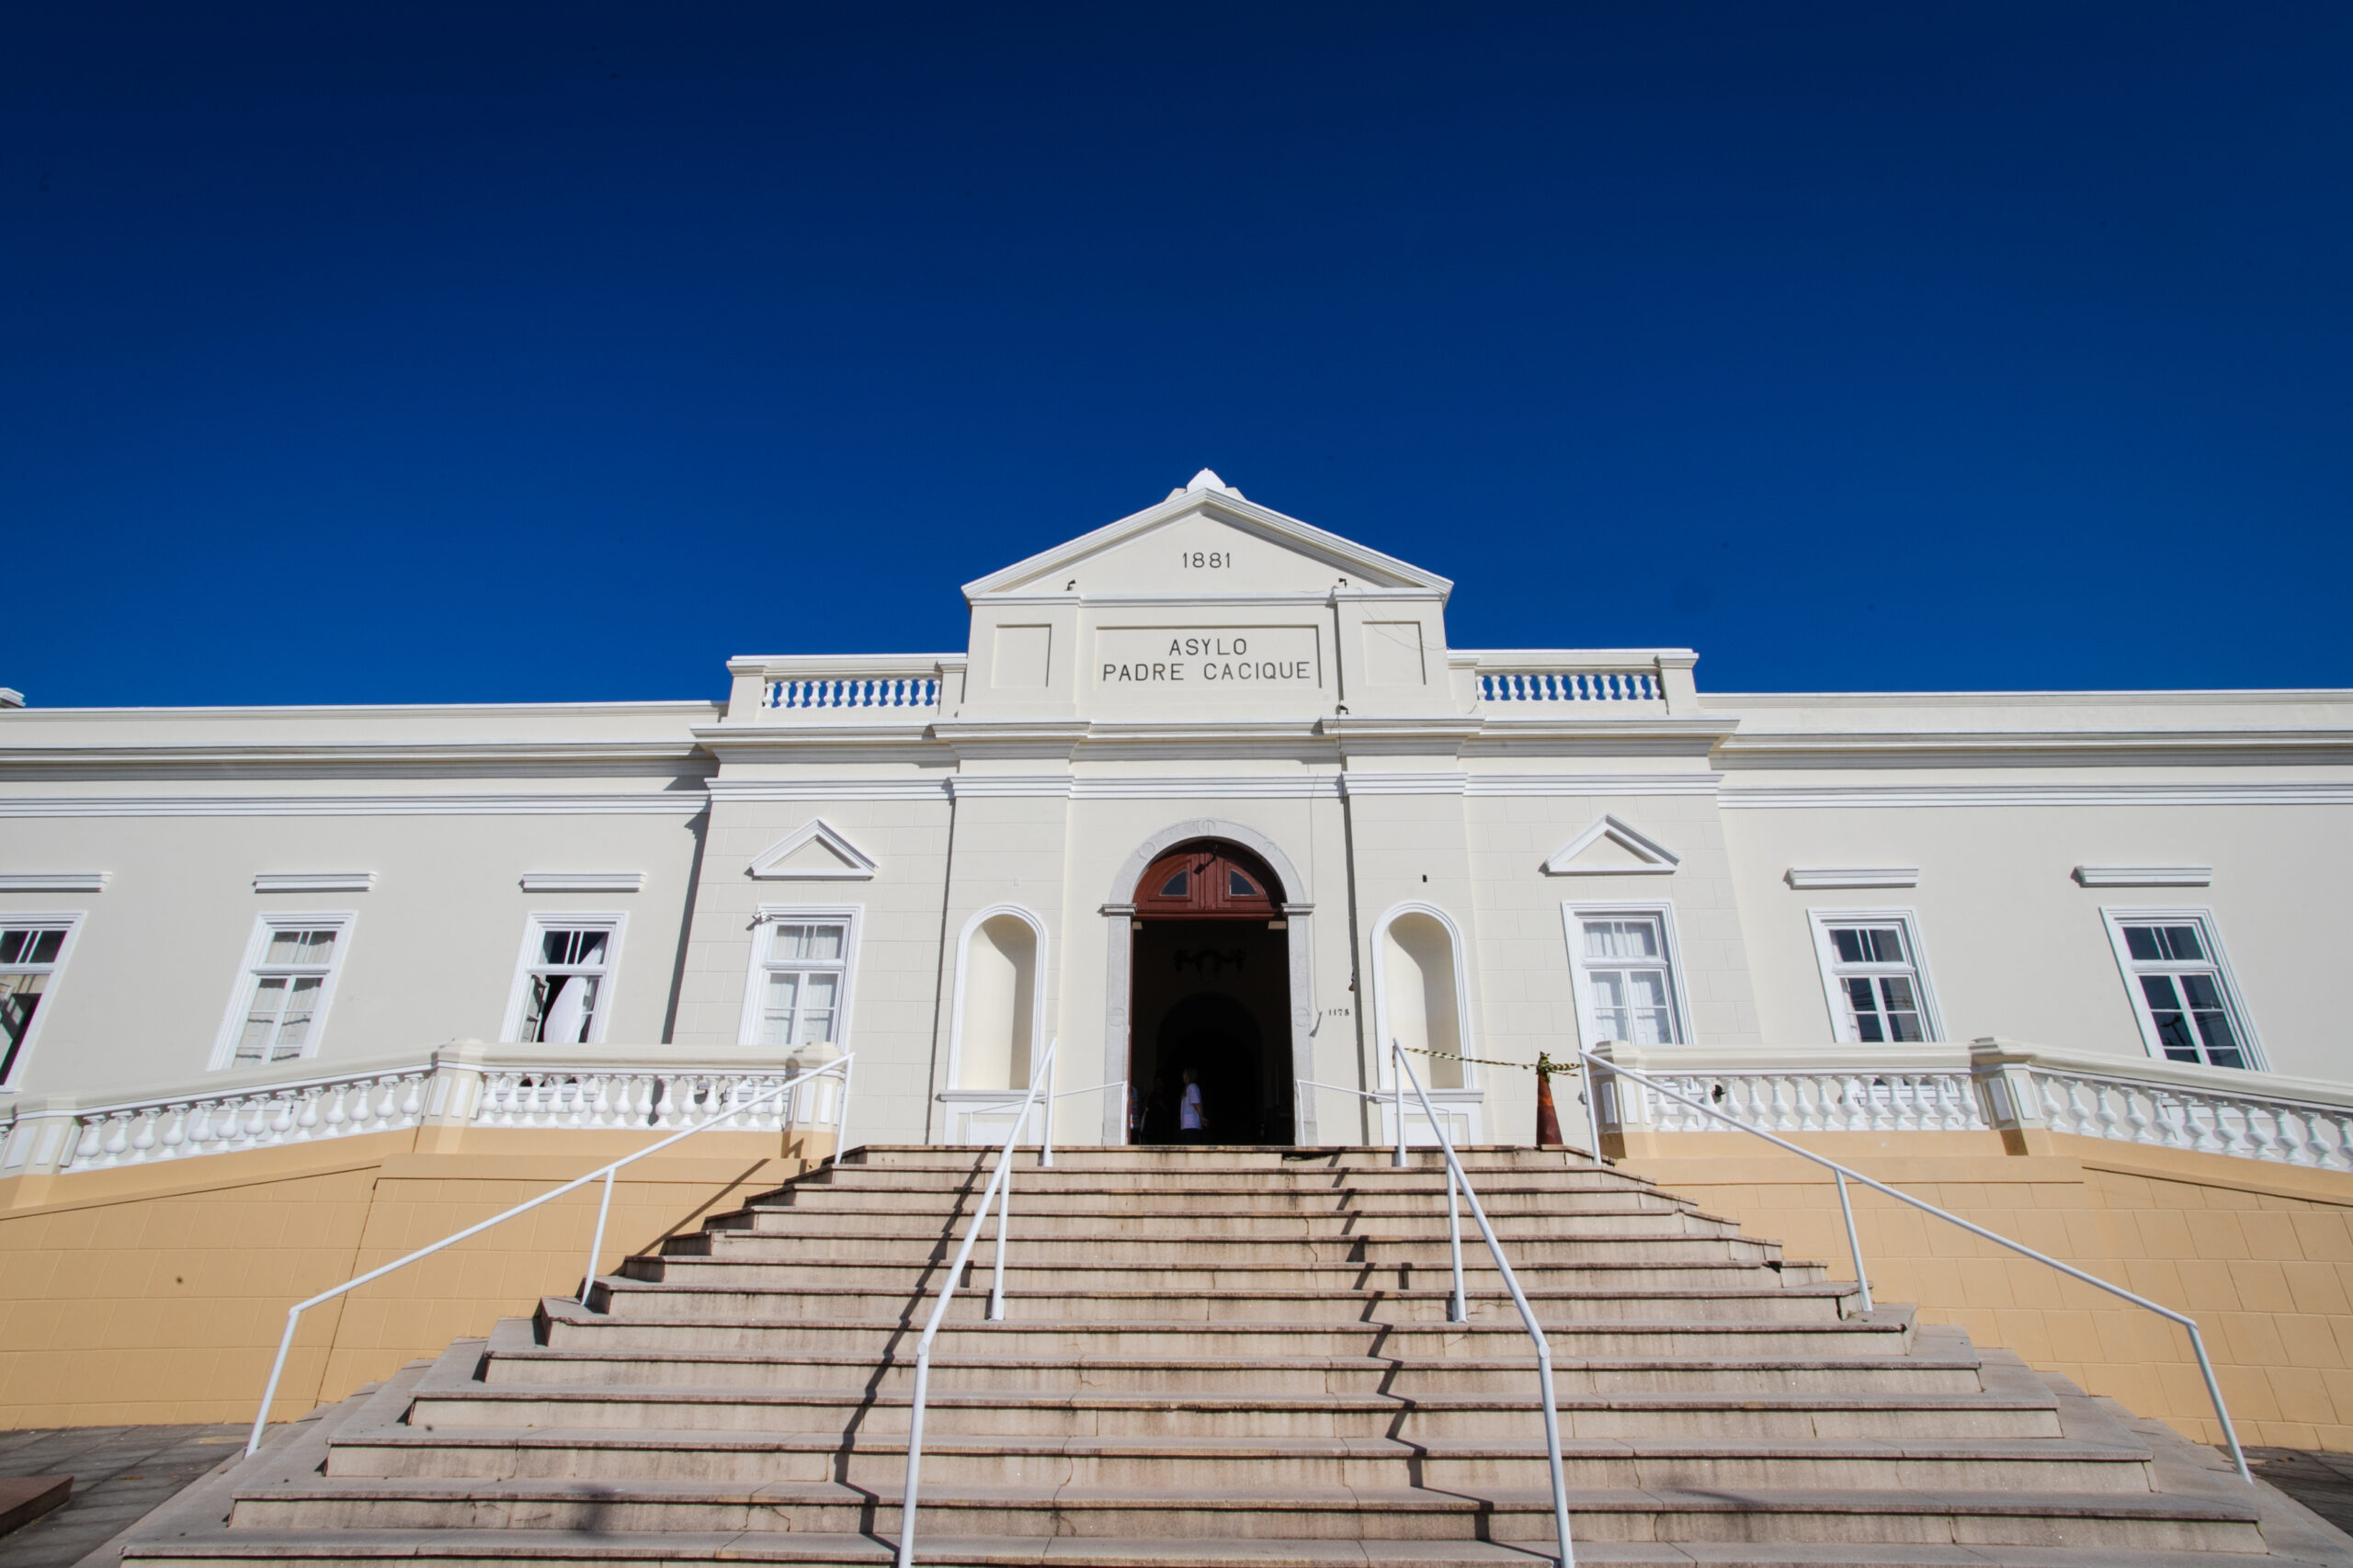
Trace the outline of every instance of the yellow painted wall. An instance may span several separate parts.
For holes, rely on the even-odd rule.
[[[646,1141],[642,1136],[433,1129],[0,1185],[0,1426],[240,1420],[252,1415],[290,1303],[543,1191]],[[2018,1153],[1992,1133],[1810,1135],[1806,1143],[1923,1198],[2200,1318],[2243,1441],[2353,1451],[2353,1176],[2040,1133]],[[2219,1436],[2183,1335],[2170,1324],[1859,1187],[1855,1198],[1874,1290],[1883,1301],[1918,1302],[1926,1321],[1949,1323],[2208,1441]],[[593,1186],[307,1315],[273,1417],[289,1418],[577,1285],[596,1213]],[[1834,1192],[1817,1168],[1728,1133],[1637,1137],[1623,1165],[1846,1276],[1850,1273]],[[714,1134],[627,1170],[617,1187],[602,1268],[776,1186],[826,1151],[767,1134]]]
[[[2000,1133],[1810,1134],[1791,1139],[1913,1195],[2199,1319],[2241,1442],[2353,1451],[2353,1176],[2036,1131],[2016,1153],[2005,1149]],[[2204,1441],[2221,1437],[2185,1332],[2164,1320],[1888,1198],[1851,1186],[1871,1288],[1881,1301],[1917,1303],[1923,1321],[1949,1323]],[[1853,1277],[1833,1184],[1820,1167],[1731,1133],[1632,1135],[1623,1165],[1762,1235],[1782,1238],[1790,1258],[1824,1260],[1837,1278]]]
[[[250,1420],[267,1381],[289,1305],[543,1192],[653,1140],[647,1136],[429,1128],[296,1147],[217,1155],[116,1170],[0,1181],[0,1427]],[[596,1184],[305,1314],[272,1415],[288,1419],[534,1306],[540,1296],[576,1290],[596,1221]],[[617,1183],[601,1268],[790,1178],[824,1153],[825,1138],[713,1132],[625,1169]]]

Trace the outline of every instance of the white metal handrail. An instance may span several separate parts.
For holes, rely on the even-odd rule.
[[[1551,1352],[1546,1335],[1507,1261],[1498,1237],[1459,1161],[1449,1137],[1400,1045],[1392,1040],[1392,1053],[1400,1078],[1410,1083],[1429,1120],[1450,1175],[1449,1229],[1453,1249],[1458,1311],[1462,1289],[1459,1227],[1453,1217],[1452,1186],[1457,1183],[1481,1231],[1496,1268],[1520,1316],[1535,1349],[1557,1536],[1557,1568],[1574,1568]],[[1399,1150],[1401,1162],[1404,1145],[1401,1119]]]
[[[2252,1484],[2252,1476],[2238,1440],[2196,1320],[2002,1235],[1794,1143],[1745,1123],[1697,1099],[1669,1089],[1650,1074],[1617,1063],[1580,1045],[1578,1054],[1590,1067],[1598,1067],[1608,1078],[1630,1078],[1654,1092],[1834,1172],[1864,1310],[1872,1306],[1847,1183],[1853,1180],[2179,1324],[2186,1329],[2229,1449],[2242,1479]],[[1588,1110],[1598,1119],[1598,1107],[1589,1098]]]
[[[996,1231],[995,1258],[988,1321],[1003,1320],[1006,1233],[1009,1222],[1011,1160],[1028,1119],[1040,1101],[1041,1087],[1050,1075],[1059,1040],[1049,1044],[1045,1059],[1039,1065],[1006,1136],[993,1174],[973,1213],[964,1239],[941,1284],[938,1299],[917,1344],[899,1538],[895,1558],[897,1568],[913,1568],[915,1517],[917,1509],[923,1432],[932,1347],[994,1200],[1000,1204]]]
[[[1452,1275],[1449,1322],[1468,1322],[1459,1216],[1460,1199],[1467,1199],[1500,1276],[1535,1346],[1554,1507],[1558,1547],[1557,1568],[1574,1568],[1574,1546],[1567,1508],[1565,1479],[1560,1444],[1557,1408],[1549,1343],[1502,1250],[1500,1241],[1472,1188],[1449,1137],[1417,1076],[1409,1077],[1402,1046],[1392,1040],[1392,1053],[1400,1069],[1392,1095],[1300,1079],[1299,1085],[1345,1094],[1375,1103],[1393,1099],[1398,1105],[1398,1135],[1392,1165],[1402,1168],[1407,1164],[1402,1110],[1403,1088],[1409,1080],[1443,1152],[1448,1181],[1449,1240]]]
[[[580,1300],[585,1306],[595,1277],[618,1170],[719,1123],[741,1116],[765,1102],[822,1077],[839,1075],[843,1085],[834,1118],[836,1156],[842,1148],[849,1103],[850,1066],[856,1053],[847,1053],[835,1062],[798,1074],[719,1111],[704,1120],[502,1212],[295,1304],[288,1310],[287,1324],[245,1450],[249,1457],[256,1451],[303,1312],[335,1299],[603,1177],[604,1188]]]

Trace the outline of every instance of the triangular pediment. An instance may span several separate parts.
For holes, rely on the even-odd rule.
[[[1345,582],[1349,587],[1416,591],[1446,597],[1451,581],[1247,499],[1206,471],[1161,503],[965,585],[966,600],[1046,593],[1148,594],[1191,597],[1273,593],[1325,593]]]
[[[1675,870],[1680,858],[1655,841],[1612,815],[1604,814],[1553,853],[1543,864],[1542,870],[1549,875],[1665,874]]]
[[[866,880],[877,874],[878,863],[820,818],[813,818],[758,856],[747,869],[751,878],[766,880]]]

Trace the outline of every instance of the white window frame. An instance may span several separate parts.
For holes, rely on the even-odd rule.
[[[554,930],[602,930],[609,933],[597,1004],[592,1017],[588,1040],[580,1043],[599,1044],[605,1042],[618,985],[619,971],[627,917],[623,913],[594,912],[533,911],[527,914],[525,932],[510,991],[510,1000],[498,1039],[503,1042],[520,1043],[519,1036],[529,1004],[531,976],[546,934]]]
[[[288,913],[272,912],[256,915],[222,1023],[210,1067],[218,1072],[235,1066],[236,1049],[270,940],[279,930],[332,928],[337,933],[322,983],[310,1030],[300,1054],[284,1061],[302,1061],[316,1057],[324,1041],[335,996],[347,964],[358,918],[356,911]]]
[[[755,912],[756,927],[745,980],[738,1044],[760,1049],[766,984],[772,932],[776,926],[812,923],[842,923],[845,926],[842,976],[834,1042],[846,1055],[850,1050],[859,940],[862,931],[864,905],[856,904],[829,905],[763,903]]]
[[[18,1044],[6,1081],[0,1081],[0,1093],[12,1093],[33,1055],[51,1013],[87,911],[56,912],[8,912],[0,913],[0,928],[64,926],[65,935],[56,960],[46,967],[50,979],[26,1034]]]
[[[1565,940],[1569,952],[1578,1036],[1588,1049],[1600,1042],[1589,1037],[1593,1027],[1595,999],[1585,951],[1583,921],[1595,918],[1654,918],[1659,922],[1677,1046],[1697,1043],[1688,1011],[1686,977],[1672,902],[1610,901],[1587,903],[1565,902],[1562,904]]]
[[[1879,908],[1871,909],[1808,909],[1808,914],[1834,1039],[1841,1043],[1864,1044],[1852,1022],[1843,986],[1836,971],[1840,964],[1830,933],[1834,926],[1873,924],[1898,926],[1907,950],[1924,1035],[1923,1044],[1943,1042],[1946,1037],[1920,935],[1916,911],[1910,908]],[[1877,1043],[1897,1046],[1913,1043],[1890,1040]]]
[[[2212,909],[2204,907],[2134,907],[2103,906],[2100,912],[2145,1051],[2153,1060],[2172,1062],[2165,1054],[2139,979],[2144,966],[2130,955],[2124,930],[2126,925],[2195,925],[2218,979],[2228,1016],[2238,1035],[2247,1071],[2268,1071],[2255,1021],[2231,966]]]

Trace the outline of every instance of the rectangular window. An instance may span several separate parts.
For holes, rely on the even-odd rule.
[[[1915,915],[1909,910],[1846,911],[1810,911],[1836,1037],[1847,1043],[1914,1043],[1943,1038],[1920,953]]]
[[[1667,906],[1603,907],[1564,905],[1574,983],[1588,1043],[1610,1039],[1642,1045],[1672,1044],[1688,1040],[1689,1029],[1677,983],[1672,915]]]
[[[582,1043],[601,1039],[614,930],[608,926],[544,926],[534,929],[537,949],[527,969],[523,1019],[517,1036],[526,1042]]]
[[[19,919],[0,926],[0,1085],[10,1082],[32,1034],[34,1024],[59,967],[73,924],[69,918],[52,921]]]
[[[842,991],[847,930],[845,923],[778,923],[771,926],[762,1017],[761,1043],[777,1047],[835,1041]]]
[[[2103,910],[2145,1044],[2153,1053],[2173,1061],[2242,1069],[2258,1067],[2254,1043],[2208,911]]]
[[[741,1042],[783,1051],[822,1041],[846,1049],[859,912],[857,907],[764,906],[748,985]]]
[[[260,1065],[313,1055],[317,1051],[335,977],[354,917],[347,914],[270,915],[259,917],[249,944],[242,979],[213,1062],[219,1067]]]

